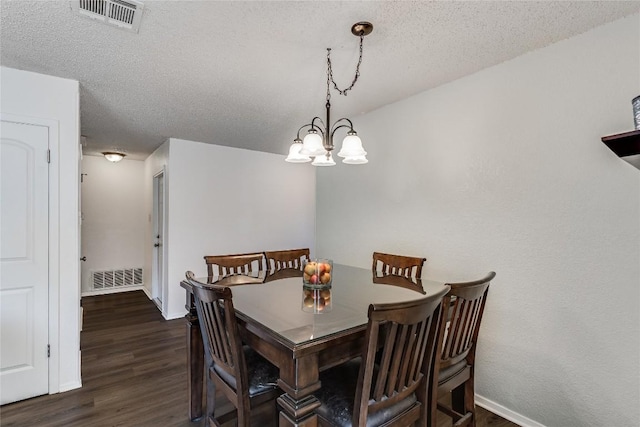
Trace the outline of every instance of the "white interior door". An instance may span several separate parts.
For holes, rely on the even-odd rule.
[[[0,128],[0,291],[0,405],[47,393],[49,372],[48,361],[48,182],[48,127],[29,124],[0,121]]]
[[[153,187],[154,194],[153,197],[153,232],[154,250],[152,271],[152,295],[155,301],[162,310],[163,280],[164,258],[163,240],[164,232],[164,170],[154,176]]]

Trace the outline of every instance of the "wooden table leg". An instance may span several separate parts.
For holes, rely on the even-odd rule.
[[[314,411],[320,406],[320,401],[312,394],[320,388],[318,360],[317,354],[313,354],[299,359],[295,359],[280,368],[280,377],[278,381],[279,387],[286,393],[278,398],[278,403],[283,409],[279,415],[279,426],[282,427],[316,427],[318,424],[317,416]]]
[[[204,350],[200,328],[199,321],[194,309],[188,313],[185,317],[187,321],[187,365],[189,385],[189,420],[194,421],[200,419],[202,415],[203,381],[204,361]]]

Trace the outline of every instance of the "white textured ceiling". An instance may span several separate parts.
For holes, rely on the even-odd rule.
[[[69,1],[1,1],[0,65],[78,80],[81,84],[81,129],[87,139],[86,154],[117,148],[125,150],[131,158],[143,159],[167,138],[172,137],[285,154],[299,126],[324,113],[326,48],[333,47],[334,76],[341,87],[350,84],[357,59],[357,38],[350,34],[351,24],[364,19],[373,23],[375,31],[365,39],[361,78],[347,97],[333,95],[332,117],[349,116],[356,124],[358,115],[622,17],[640,10],[640,2],[528,1],[355,2],[305,1],[147,1],[138,35],[73,14]]]

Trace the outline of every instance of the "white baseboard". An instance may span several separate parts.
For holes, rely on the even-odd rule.
[[[63,383],[65,384],[60,384],[59,388],[59,392],[64,392],[83,387],[81,381],[72,381],[74,382]]]
[[[146,288],[148,287],[143,286],[142,289],[145,293],[147,296],[149,300],[153,300],[153,298],[151,292]]]
[[[124,292],[143,290],[146,293],[144,286],[127,286],[129,287],[115,288],[97,290],[83,291],[82,290],[81,297],[90,296],[102,295],[109,294]]]
[[[168,315],[164,315],[164,312],[163,315],[166,320],[172,320],[180,318],[184,318],[184,317],[186,314],[186,312],[180,312],[178,313],[172,313]]]
[[[497,415],[522,427],[547,427],[507,408],[480,395],[476,394],[475,397],[475,404]]]

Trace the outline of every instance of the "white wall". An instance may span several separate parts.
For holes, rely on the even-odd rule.
[[[50,215],[53,226],[50,230],[50,241],[55,249],[50,251],[50,329],[51,358],[50,363],[50,392],[64,391],[81,386],[80,369],[80,315],[79,216],[79,124],[79,82],[4,67],[0,67],[0,74],[2,91],[0,112],[56,121],[58,125],[58,134],[52,140],[57,139],[58,143],[51,146],[50,185]]]
[[[640,408],[640,172],[614,155],[600,140],[601,136],[633,129],[631,99],[640,93],[640,20],[637,14],[353,119],[369,154],[370,164],[319,169],[317,179],[317,255],[368,268],[373,250],[428,257],[425,275],[444,280],[475,279],[494,269],[498,273],[489,293],[477,356],[476,387],[481,402],[525,425],[570,426],[637,425]]]
[[[168,206],[168,234],[164,242],[168,249],[167,256],[168,301],[166,318],[175,318],[185,315],[185,293],[178,283],[184,279],[185,270],[192,270],[198,276],[206,276],[206,267],[203,259],[204,255],[237,253],[305,247],[314,248],[315,206],[315,170],[308,165],[291,165],[284,162],[285,156],[175,139],[171,139],[169,145],[169,157],[170,179],[164,180],[169,189]]]
[[[85,175],[81,185],[82,197],[82,255],[88,258],[82,265],[82,293],[93,291],[89,272],[129,268],[142,268],[144,263],[145,230],[147,222],[145,203],[145,164],[141,161],[124,159],[117,163],[108,162],[103,156],[84,156],[82,162],[82,171]],[[144,277],[145,282],[149,279]]]

